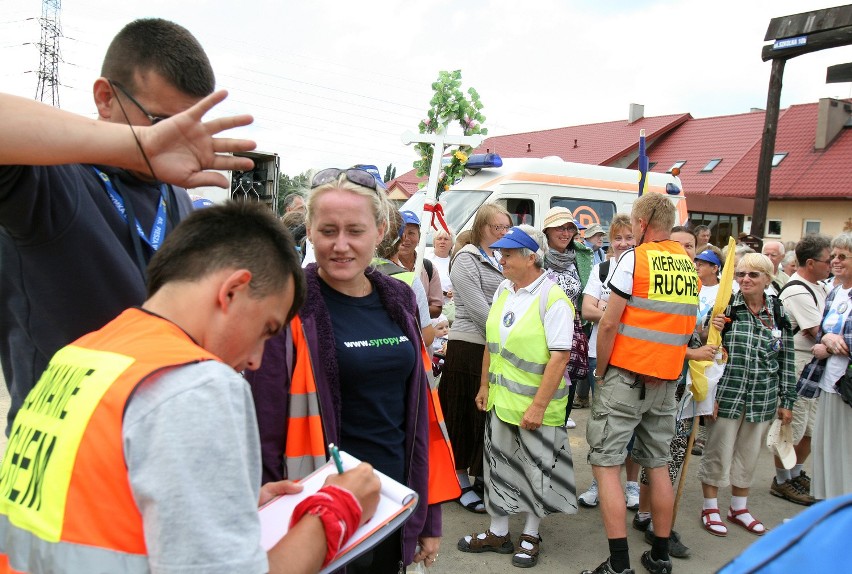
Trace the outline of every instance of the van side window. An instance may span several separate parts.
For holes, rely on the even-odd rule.
[[[519,225],[524,224],[531,225],[535,224],[535,212],[534,202],[529,199],[508,198],[506,201],[506,208],[510,215],[513,225]]]

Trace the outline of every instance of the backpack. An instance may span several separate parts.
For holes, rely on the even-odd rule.
[[[774,296],[769,296],[772,308],[772,316],[778,328],[785,331],[792,331],[792,325],[784,312],[782,304],[779,298]],[[731,321],[727,321],[721,333],[723,339],[732,327],[734,321],[738,320],[741,311],[747,311],[745,303],[734,306],[733,302],[736,294],[732,294],[725,312],[725,317]]]
[[[433,276],[433,263],[428,259],[423,258],[423,265],[426,270],[429,281],[431,281],[431,280]]]
[[[606,260],[599,264],[599,278],[602,284],[606,282],[606,279],[608,275],[610,266],[610,260]]]
[[[816,296],[812,289],[804,282],[798,279],[794,279],[787,282],[780,290],[778,294],[779,300],[781,294],[789,287],[798,285],[803,286],[813,299],[815,305],[819,307],[818,301]],[[798,333],[800,329],[797,324],[793,331],[794,335]]]
[[[852,528],[852,493],[826,500],[813,505],[788,522],[770,531],[719,570],[717,574],[783,574],[800,571],[823,572],[842,570],[843,555],[848,541],[848,534]]]

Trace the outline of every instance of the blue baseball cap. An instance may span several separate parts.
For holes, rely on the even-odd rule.
[[[517,226],[509,229],[505,235],[501,239],[490,245],[491,248],[526,248],[534,252],[538,252],[541,248],[535,240]]]
[[[406,225],[411,224],[415,225],[419,227],[421,223],[417,215],[413,211],[407,210],[400,211],[402,218],[402,224],[399,229],[398,234],[400,238],[403,236]]]
[[[201,196],[191,195],[190,197],[192,201],[193,209],[201,209],[213,206],[216,204],[213,201],[207,198]]]
[[[721,267],[721,262],[717,255],[711,250],[704,250],[694,258],[697,260],[701,260],[712,264]]]

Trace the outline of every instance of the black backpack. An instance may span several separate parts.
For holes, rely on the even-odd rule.
[[[772,317],[778,328],[784,331],[788,331],[792,333],[792,326],[784,311],[782,304],[779,298],[775,296],[769,296],[772,308]],[[721,333],[722,339],[732,327],[734,321],[738,320],[741,312],[749,312],[744,302],[738,305],[733,305],[735,294],[732,294],[725,312],[725,316],[731,321],[727,321]]]

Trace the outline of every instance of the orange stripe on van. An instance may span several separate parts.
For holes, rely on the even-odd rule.
[[[522,172],[518,172],[497,177],[482,184],[478,189],[487,189],[499,183],[511,181],[541,183],[582,187],[587,187],[638,193],[638,178],[635,184],[624,182],[615,182],[608,180],[603,180],[560,175]],[[646,190],[658,193],[666,193],[664,186],[653,186],[649,185]]]

